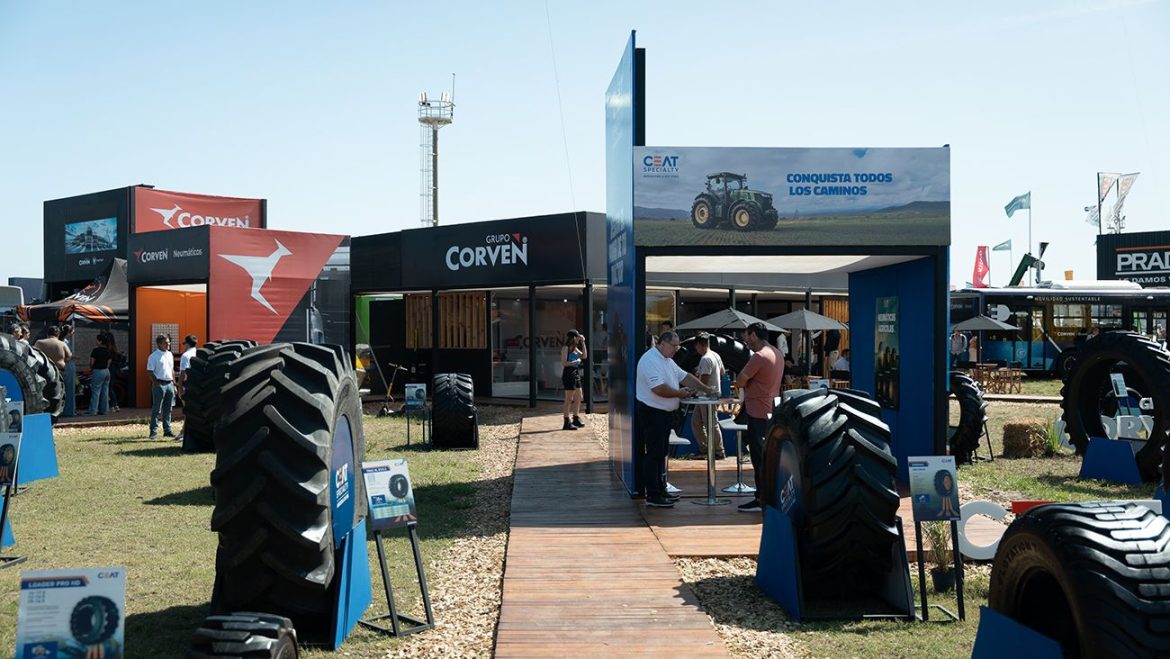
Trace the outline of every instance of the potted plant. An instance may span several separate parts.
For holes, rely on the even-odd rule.
[[[929,545],[929,551],[927,555],[932,565],[930,569],[931,578],[936,592],[948,592],[955,587],[956,576],[950,554],[951,545],[950,522],[946,521],[933,521],[923,523],[925,537]]]

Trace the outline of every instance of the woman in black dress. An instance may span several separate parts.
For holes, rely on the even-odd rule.
[[[583,363],[588,356],[583,335],[571,328],[566,335],[565,344],[562,348],[561,356],[562,372],[562,381],[564,392],[563,414],[564,418],[563,430],[574,430],[585,425],[578,417],[582,398]]]

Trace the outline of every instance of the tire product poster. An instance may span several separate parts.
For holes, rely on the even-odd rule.
[[[0,403],[0,489],[11,483],[15,475],[17,462],[19,455],[23,426],[23,401],[7,401]],[[0,387],[0,396],[3,396],[4,387]]]
[[[80,657],[100,657],[106,659],[121,659],[124,651],[124,621],[125,567],[63,569],[26,571],[21,574],[15,657],[19,659],[60,659]]]
[[[638,246],[851,245],[948,245],[950,241],[949,148],[739,148],[639,147],[634,149],[634,240]]]
[[[875,398],[881,406],[892,409],[897,409],[899,400],[899,297],[878,297],[876,302],[875,347]]]
[[[404,405],[406,410],[420,410],[425,408],[426,404],[426,384],[405,384],[405,401]]]
[[[918,521],[959,520],[961,516],[956,471],[955,456],[932,456],[930,457],[908,457],[908,468],[914,519]]]
[[[397,459],[363,463],[362,470],[369,499],[369,519],[374,530],[382,530],[405,527],[409,524],[417,521],[417,513],[406,459]]]

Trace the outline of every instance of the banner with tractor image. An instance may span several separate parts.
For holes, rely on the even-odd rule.
[[[634,242],[640,246],[725,246],[765,245],[806,246],[946,245],[950,243],[949,148],[753,148],[635,147],[634,152]]]

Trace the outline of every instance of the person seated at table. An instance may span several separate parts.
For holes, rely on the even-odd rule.
[[[851,351],[847,348],[842,351],[838,359],[833,364],[831,368],[832,371],[841,371],[848,372],[850,369],[849,357]]]

